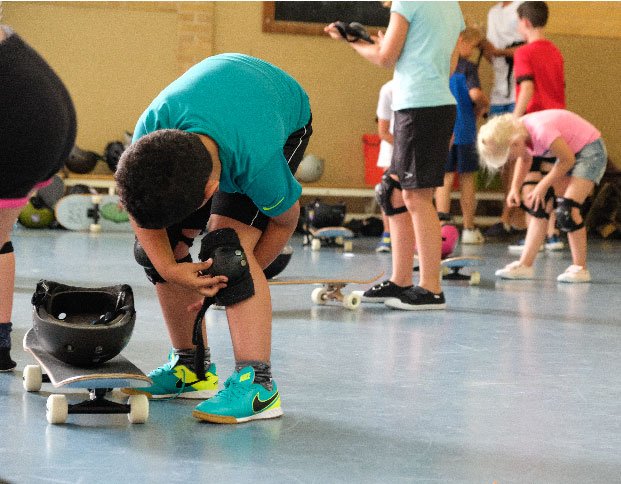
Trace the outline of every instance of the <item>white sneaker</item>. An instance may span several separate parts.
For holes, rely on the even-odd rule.
[[[478,228],[472,229],[463,229],[462,233],[461,242],[463,244],[481,244],[485,242],[485,239]]]
[[[533,267],[527,267],[523,265],[518,261],[514,261],[503,268],[496,271],[495,275],[500,277],[504,279],[533,279],[534,275],[534,271]]]
[[[572,265],[567,268],[565,272],[561,274],[557,277],[557,281],[561,282],[572,283],[583,283],[591,281],[591,277],[589,271],[585,268],[581,266],[576,265]]]

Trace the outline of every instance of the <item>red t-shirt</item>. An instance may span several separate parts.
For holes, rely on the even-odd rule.
[[[514,74],[516,81],[516,100],[520,92],[520,82],[530,80],[534,82],[534,94],[527,106],[526,113],[549,109],[565,109],[565,84],[562,54],[554,44],[548,40],[539,40],[519,47],[514,54]]]

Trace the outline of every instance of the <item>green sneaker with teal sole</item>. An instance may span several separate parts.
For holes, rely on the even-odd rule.
[[[233,374],[227,380],[223,389],[214,397],[199,404],[193,411],[193,416],[198,419],[214,423],[235,424],[260,419],[267,419],[279,417],[283,414],[280,396],[275,382],[272,380],[273,387],[271,391],[259,384],[254,383],[255,373],[253,368],[248,366]]]
[[[216,373],[216,367],[214,363],[209,366],[204,380],[200,380],[194,372],[187,366],[182,364],[178,364],[179,356],[171,352],[168,363],[156,369],[147,375],[152,381],[152,385],[147,387],[131,388],[125,388],[121,390],[126,394],[132,395],[139,394],[143,394],[150,398],[155,399],[177,397],[191,399],[203,399],[212,397],[216,394],[218,385],[218,377]]]

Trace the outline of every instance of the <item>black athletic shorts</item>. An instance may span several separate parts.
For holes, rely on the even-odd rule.
[[[179,235],[183,229],[192,229],[204,231],[207,225],[211,213],[222,215],[236,220],[250,226],[255,227],[263,232],[267,226],[270,218],[260,212],[250,198],[245,195],[237,193],[228,193],[217,191],[208,202],[181,222],[168,227],[167,231],[173,247],[179,239]],[[306,126],[296,131],[289,136],[283,148],[283,152],[292,173],[294,174],[302,160],[312,132],[312,116]]]
[[[395,111],[394,126],[394,146],[391,164],[390,173],[397,175],[403,189],[411,189],[430,188],[443,186],[444,182],[445,164],[448,157],[450,141],[456,116],[456,105],[451,105],[433,107],[413,108]]]
[[[62,168],[74,144],[76,135],[76,114],[70,95],[60,79],[43,59],[15,33],[6,26],[0,26],[7,36],[0,44],[0,201],[14,201],[26,198],[34,186],[49,179]]]

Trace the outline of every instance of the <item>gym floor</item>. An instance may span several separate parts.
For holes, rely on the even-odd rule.
[[[123,353],[146,372],[165,362],[169,344],[153,290],[131,255],[132,235],[105,233],[94,236],[64,231],[17,230],[13,238],[17,261],[17,270],[12,357],[19,363],[15,372],[0,375],[0,480],[12,483],[145,482],[355,482],[556,483],[619,482],[621,465],[621,341],[619,243],[591,240],[589,250],[592,284],[558,284],[554,278],[570,264],[569,251],[538,256],[535,281],[499,281],[493,271],[514,259],[502,243],[460,248],[458,252],[485,257],[481,286],[447,282],[444,287],[448,305],[447,311],[409,312],[389,310],[379,305],[364,305],[353,312],[338,305],[314,306],[310,300],[311,286],[273,286],[273,371],[282,393],[284,416],[280,419],[229,426],[200,423],[190,415],[196,402],[178,399],[151,403],[149,420],[143,425],[130,425],[125,415],[70,416],[65,425],[48,425],[44,409],[51,387],[29,394],[22,388],[22,369],[35,361],[21,349],[21,340],[32,322],[30,299],[39,278],[92,287],[128,283],[134,288],[138,315],[133,337]],[[295,238],[293,260],[282,275],[365,278],[390,267],[390,255],[374,253],[375,239],[355,239],[353,256],[331,247],[314,253]],[[208,311],[211,352],[223,382],[234,367],[224,311]]]

